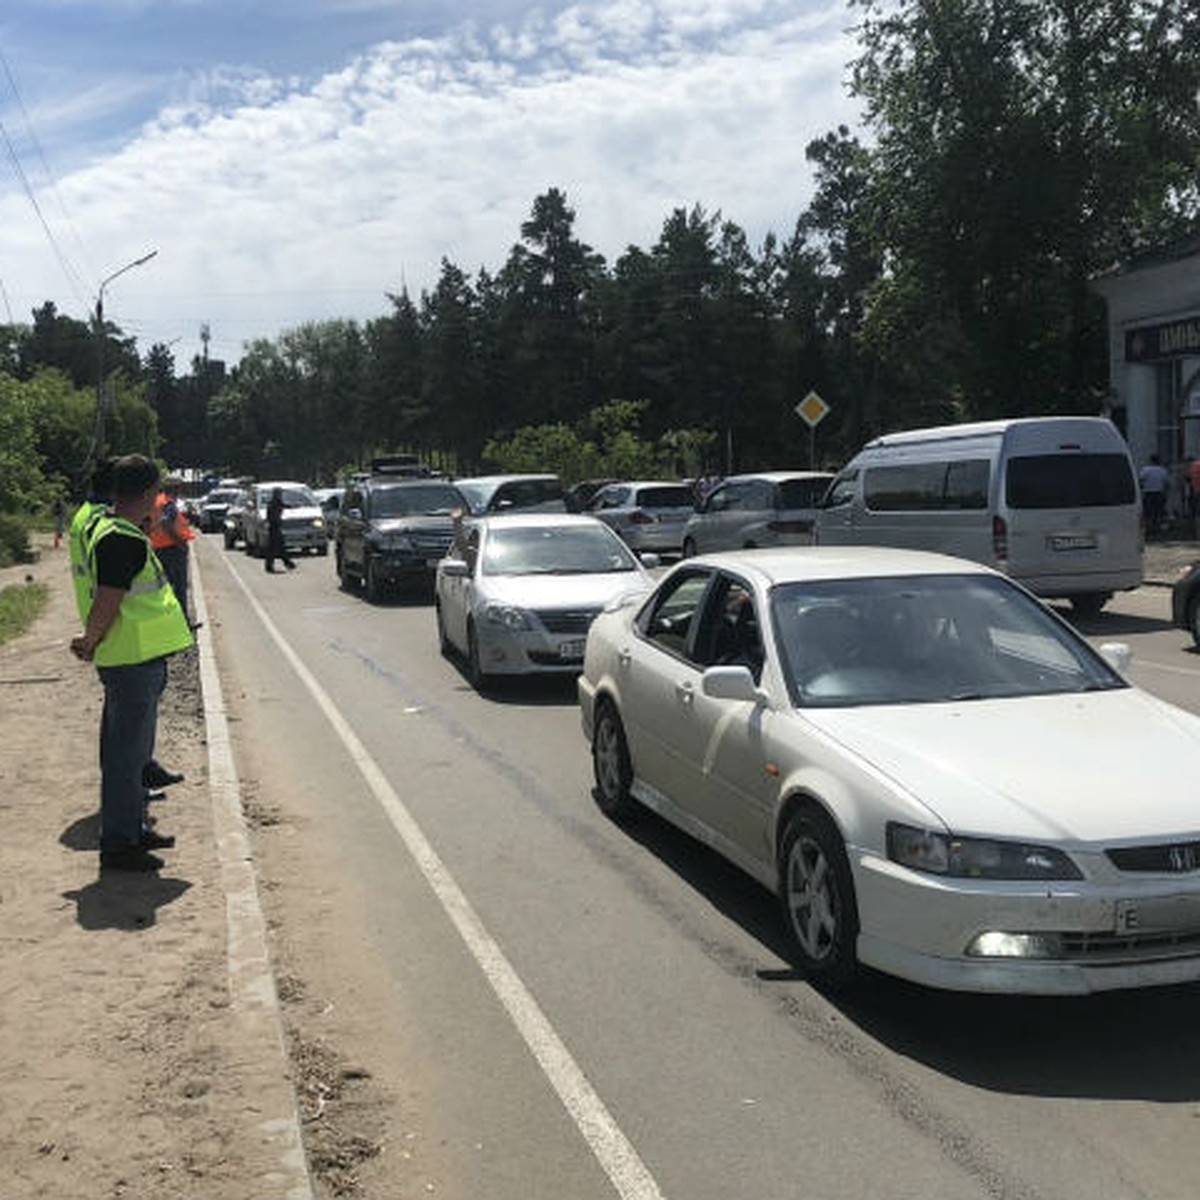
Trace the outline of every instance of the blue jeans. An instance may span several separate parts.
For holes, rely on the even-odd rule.
[[[153,755],[159,699],[165,687],[167,676],[166,658],[158,658],[139,664],[97,668],[104,690],[100,737],[101,792],[100,847],[101,852],[129,849],[137,846],[142,838],[145,789],[142,782],[142,770]]]

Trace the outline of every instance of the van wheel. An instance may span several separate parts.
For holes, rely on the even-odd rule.
[[[1072,595],[1070,601],[1074,613],[1081,617],[1090,617],[1098,615],[1111,597],[1111,593],[1085,593]]]
[[[684,540],[682,547],[682,558],[690,558],[696,556],[696,548],[694,540],[689,537]]]
[[[1188,627],[1196,647],[1200,649],[1200,598],[1192,602],[1188,615]]]

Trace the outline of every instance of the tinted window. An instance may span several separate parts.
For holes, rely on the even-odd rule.
[[[779,508],[784,509],[797,509],[812,508],[817,505],[829,484],[830,477],[813,479],[799,479],[783,481],[779,486]]]
[[[693,499],[690,489],[681,485],[642,488],[638,494],[637,503],[645,507],[658,508],[678,507],[683,508],[693,508]]]
[[[1012,509],[1059,509],[1116,506],[1134,504],[1137,494],[1136,484],[1127,455],[1115,454],[1055,454],[1015,457],[1008,461],[1006,484],[1006,501]]]
[[[463,498],[455,488],[445,485],[425,485],[375,489],[372,493],[372,516],[448,515],[453,509],[463,506]]]
[[[990,467],[987,460],[956,460],[937,462],[910,463],[868,468],[864,474],[864,497],[867,508],[874,511],[938,511],[948,509],[969,509],[986,508]]]
[[[850,471],[842,475],[838,475],[830,486],[822,501],[822,506],[826,508],[838,507],[852,502],[856,494],[858,473],[854,471]]]

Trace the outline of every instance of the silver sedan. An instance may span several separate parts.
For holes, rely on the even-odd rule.
[[[459,653],[465,658],[473,685],[481,689],[495,676],[577,673],[582,665],[586,637],[592,621],[606,605],[628,594],[643,595],[653,584],[645,568],[656,563],[652,555],[640,561],[610,528],[591,517],[582,515],[515,513],[467,520],[459,530],[449,556],[438,564],[435,582],[435,605],[439,643],[443,654]]]

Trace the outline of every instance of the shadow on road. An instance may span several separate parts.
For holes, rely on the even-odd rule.
[[[137,932],[153,926],[156,922],[158,909],[175,901],[192,886],[189,881],[161,877],[154,874],[141,875],[127,872],[105,872],[94,882],[81,889],[62,893],[64,899],[74,902],[77,907],[77,921],[84,930],[94,931],[110,929]]]

